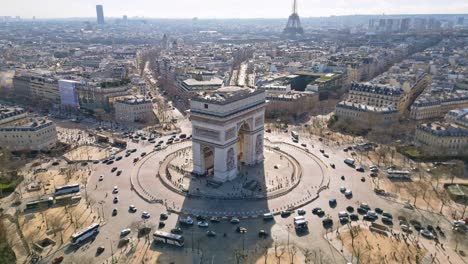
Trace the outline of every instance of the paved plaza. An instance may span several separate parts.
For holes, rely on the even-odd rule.
[[[300,148],[284,143],[267,143],[265,153],[266,158],[265,162],[254,166],[245,166],[241,167],[238,177],[232,181],[218,185],[208,177],[195,177],[190,174],[190,141],[173,145],[162,151],[151,153],[135,166],[131,174],[135,190],[143,197],[151,201],[162,200],[173,211],[180,213],[226,216],[256,216],[268,212],[276,213],[285,209],[299,207],[311,201],[317,196],[317,192],[325,187],[329,180],[329,168],[313,155]],[[251,200],[244,203],[238,200]]]
[[[295,159],[287,154],[274,149],[270,147],[265,150],[265,159],[262,163],[250,166],[246,165],[240,165],[238,176],[234,180],[224,183],[216,181],[210,175],[201,177],[192,174],[192,162],[191,158],[192,154],[190,148],[182,149],[170,155],[170,159],[162,169],[161,179],[175,188],[193,195],[201,197],[221,198],[230,199],[236,198],[243,199],[256,199],[280,195],[294,188],[300,180],[301,172],[299,165]]]

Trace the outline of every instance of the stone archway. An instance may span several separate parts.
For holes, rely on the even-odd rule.
[[[196,97],[191,100],[190,119],[192,123],[192,142],[193,164],[193,173],[198,174],[206,175],[208,167],[211,163],[210,155],[205,155],[204,148],[209,145],[213,150],[214,155],[213,160],[213,165],[214,179],[224,182],[234,179],[238,173],[239,165],[244,164],[248,166],[257,164],[263,161],[263,148],[264,114],[266,101],[264,91],[260,90],[256,91],[239,87],[234,88],[220,88],[218,92],[214,92],[214,96]]]
[[[248,132],[250,131],[250,127],[248,123],[244,122],[240,127],[237,134],[237,161],[242,164],[248,162],[247,151],[252,147],[248,145],[250,142]]]

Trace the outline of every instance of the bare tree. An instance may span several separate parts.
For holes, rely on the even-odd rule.
[[[295,244],[293,244],[291,248],[290,246],[289,252],[290,260],[291,262],[289,263],[294,264],[294,260],[298,250]]]

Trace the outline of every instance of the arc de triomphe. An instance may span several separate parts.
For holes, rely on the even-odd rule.
[[[206,92],[191,100],[190,118],[192,125],[192,133],[193,173],[201,175],[213,175],[215,180],[223,182],[234,179],[237,175],[240,164],[253,165],[263,161],[264,117],[266,103],[264,90],[257,90],[239,87],[224,87],[211,92]]]

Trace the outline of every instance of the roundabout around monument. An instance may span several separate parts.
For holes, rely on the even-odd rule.
[[[252,166],[242,166],[237,177],[231,181],[223,183],[216,182],[209,176],[199,177],[191,174],[191,140],[171,145],[161,151],[151,152],[136,164],[131,173],[131,179],[132,187],[140,197],[150,203],[162,203],[169,211],[181,214],[226,217],[258,217],[265,213],[279,214],[282,210],[299,208],[317,199],[319,192],[327,188],[330,178],[329,168],[320,159],[303,148],[282,142],[272,142],[265,139],[265,162]]]

